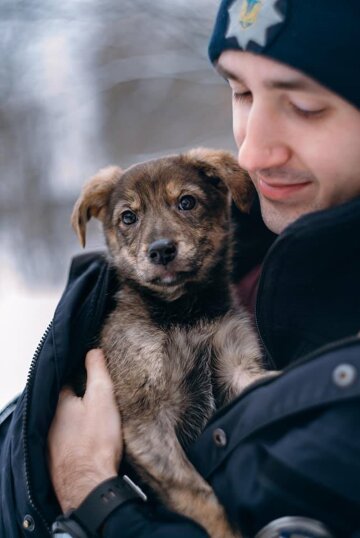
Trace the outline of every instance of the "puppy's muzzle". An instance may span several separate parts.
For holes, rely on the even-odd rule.
[[[174,241],[167,239],[161,239],[151,243],[148,249],[148,257],[151,262],[156,265],[166,265],[176,258],[177,252],[177,247]]]

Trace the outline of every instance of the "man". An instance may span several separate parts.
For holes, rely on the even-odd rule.
[[[280,376],[254,385],[229,407],[215,416],[188,456],[211,484],[231,519],[245,536],[360,537],[360,338],[360,171],[360,79],[358,66],[360,7],[357,0],[348,0],[346,4],[333,0],[224,0],[221,4],[209,49],[210,57],[220,74],[228,80],[233,96],[233,124],[240,164],[249,172],[258,193],[262,217],[267,227],[278,235],[265,257],[257,293],[256,321],[269,364],[285,371]],[[160,506],[150,506],[124,480],[114,481],[122,456],[121,425],[112,395],[112,388],[100,350],[90,351],[86,357],[87,389],[81,400],[68,389],[62,391],[53,422],[59,384],[70,374],[73,364],[80,363],[106,312],[105,296],[114,285],[112,276],[105,264],[86,255],[74,264],[68,286],[30,374],[27,389],[13,413],[13,420],[5,419],[2,426],[0,535],[11,538],[29,532],[29,536],[49,536],[49,526],[58,513],[44,458],[49,423],[49,465],[52,482],[62,510],[77,509],[54,524],[59,536],[85,536],[94,531],[105,538],[204,537],[205,530]],[[8,464],[10,459],[20,465],[24,472]],[[252,256],[252,270],[262,260]]]

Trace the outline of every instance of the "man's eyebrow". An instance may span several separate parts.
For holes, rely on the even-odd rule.
[[[295,78],[283,79],[265,79],[263,82],[264,87],[271,89],[296,90],[311,90],[316,93],[316,86],[310,81],[305,78],[301,78],[293,77]],[[226,69],[217,63],[216,68],[220,75],[227,80],[231,80],[239,83],[245,86],[247,85],[244,79],[240,76]]]
[[[315,86],[309,81],[305,79],[301,78],[293,78],[289,79],[270,79],[264,81],[264,86],[271,89],[299,90],[309,90],[316,91]]]
[[[242,78],[228,70],[223,67],[218,63],[216,65],[216,69],[219,74],[225,79],[227,80],[231,80],[245,84],[244,80]]]

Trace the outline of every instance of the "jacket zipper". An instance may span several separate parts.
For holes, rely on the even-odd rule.
[[[29,403],[36,370],[37,362],[44,343],[52,328],[53,324],[53,319],[48,326],[37,347],[30,366],[25,389],[25,398],[23,420],[23,438],[24,460],[25,475],[27,494],[29,502],[34,511],[37,514],[44,525],[49,535],[51,535],[51,530],[44,516],[39,508],[35,503],[31,488],[29,465],[28,427]]]

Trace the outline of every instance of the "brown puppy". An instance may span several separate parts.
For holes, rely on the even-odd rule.
[[[195,520],[206,529],[212,538],[239,536],[229,525],[224,511],[210,486],[197,472],[186,458],[184,448],[198,436],[216,408],[230,401],[252,380],[264,374],[258,342],[246,313],[234,303],[229,280],[231,257],[230,202],[229,186],[238,205],[244,210],[249,202],[251,188],[248,180],[230,153],[200,148],[179,156],[172,156],[134,166],[125,171],[113,166],[100,171],[85,187],[73,210],[72,223],[84,247],[87,221],[94,216],[102,221],[111,261],[118,271],[122,286],[117,298],[117,306],[107,320],[102,332],[101,343],[114,384],[116,397],[122,417],[126,455],[144,479],[169,507]]]

